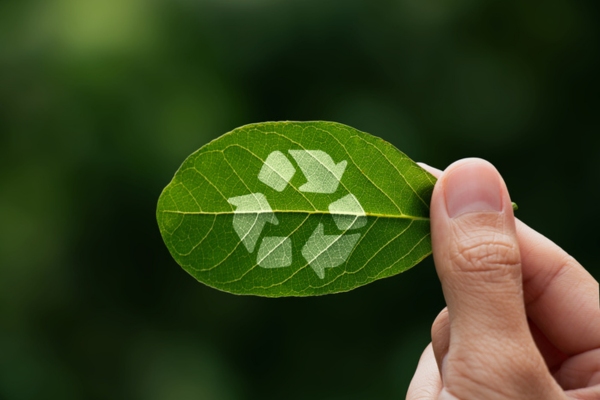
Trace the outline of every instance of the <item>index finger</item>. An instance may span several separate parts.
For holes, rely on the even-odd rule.
[[[517,235],[521,252],[524,298],[528,316],[554,345],[560,350],[569,355],[577,354],[600,347],[600,313],[599,284],[577,261],[558,246],[517,219]]]

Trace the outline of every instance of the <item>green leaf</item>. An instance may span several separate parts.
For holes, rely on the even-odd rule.
[[[429,204],[435,178],[390,144],[378,138],[341,124],[329,122],[271,122],[243,126],[211,142],[188,157],[160,196],[157,209],[157,219],[163,239],[175,260],[196,279],[212,287],[228,292],[272,297],[320,295],[347,291],[376,280],[394,275],[409,269],[430,254]]]

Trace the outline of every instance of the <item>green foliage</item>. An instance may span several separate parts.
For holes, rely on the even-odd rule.
[[[435,179],[392,145],[381,139],[341,124],[329,122],[272,122],[243,126],[213,141],[188,157],[159,198],[157,218],[163,238],[175,260],[196,279],[212,287],[236,294],[251,294],[271,297],[320,295],[347,291],[376,280],[400,273],[415,265],[431,252],[429,228],[429,203]]]

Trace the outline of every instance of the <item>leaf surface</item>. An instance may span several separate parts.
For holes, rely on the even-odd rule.
[[[342,124],[329,122],[270,122],[243,126],[216,139],[188,157],[159,197],[157,218],[162,237],[175,260],[196,279],[214,288],[237,294],[249,294],[272,297],[320,295],[347,291],[381,278],[389,277],[409,269],[430,254],[429,204],[435,178],[390,144],[378,138]]]

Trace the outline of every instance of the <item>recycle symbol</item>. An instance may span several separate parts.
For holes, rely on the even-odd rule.
[[[358,200],[353,194],[348,194],[329,204],[328,209],[338,229],[344,232],[340,235],[325,235],[323,222],[318,225],[302,248],[301,254],[320,279],[325,279],[325,268],[333,268],[345,262],[360,238],[360,233],[347,234],[346,232],[364,227],[367,222],[366,214]],[[233,218],[233,228],[249,253],[253,253],[266,223],[277,225],[279,222],[263,193],[252,193],[251,194],[229,198],[228,202],[236,207]],[[336,164],[328,153],[320,150],[288,150],[289,154],[294,159],[308,181],[299,188],[299,192],[331,194],[336,192],[348,162],[344,160]],[[278,192],[282,192],[296,173],[296,168],[281,151],[274,151],[269,154],[257,176],[260,181]],[[280,268],[289,267],[292,263],[292,241],[290,237],[270,236],[263,237],[257,252],[257,264],[264,268]]]

